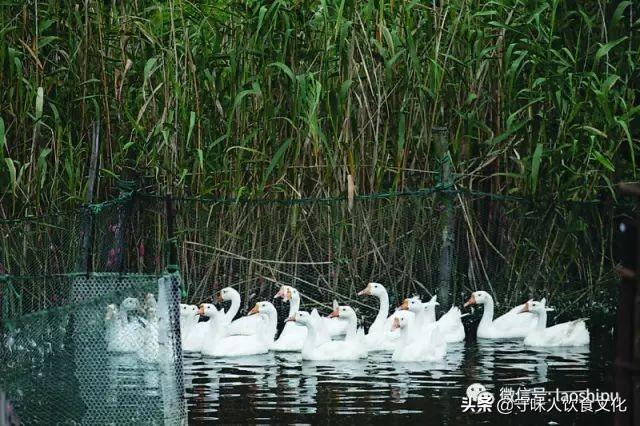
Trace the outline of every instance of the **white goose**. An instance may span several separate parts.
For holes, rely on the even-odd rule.
[[[199,322],[198,307],[194,305],[179,304],[181,309],[180,314],[181,339],[183,352],[199,352],[201,349],[202,343],[206,334],[211,326],[210,322]]]
[[[515,338],[523,338],[536,327],[536,317],[530,313],[519,314],[522,309],[522,305],[517,306],[498,318],[493,319],[494,309],[494,302],[491,296],[486,291],[477,291],[472,293],[471,298],[463,305],[466,307],[471,305],[480,304],[484,305],[484,311],[477,330],[477,337],[488,339]]]
[[[412,315],[410,311],[400,310],[394,318],[392,328],[395,330],[399,329],[401,334],[399,343],[392,355],[392,360],[398,362],[439,361],[446,355],[447,347],[445,340],[438,331],[434,323],[426,327],[422,333],[415,333],[412,329],[416,324],[416,316]]]
[[[270,349],[274,351],[293,351],[300,352],[302,348],[307,335],[307,328],[302,325],[298,324],[293,321],[285,321],[285,325],[277,340],[272,345]],[[285,301],[289,301],[289,314],[287,318],[293,318],[295,313],[299,311],[300,303],[300,292],[291,286],[283,285],[273,298],[281,298]]]
[[[107,324],[107,335],[109,340],[107,343],[107,350],[113,352],[135,352],[140,343],[140,338],[141,324],[136,320],[129,320],[129,313],[139,309],[139,302],[137,298],[129,297],[120,302],[120,309],[108,308],[108,316],[117,313],[117,317],[114,322],[111,318]]]
[[[238,291],[231,287],[226,287],[220,291],[216,299],[218,302],[231,301],[231,305],[220,320],[229,326],[225,328],[225,333],[228,335],[253,335],[257,332],[260,322],[260,317],[248,315],[234,320],[241,306],[241,297]]]
[[[211,317],[209,322],[213,321],[211,328],[211,333],[207,335],[208,341],[204,342],[201,351],[203,355],[215,357],[225,357],[246,356],[267,353],[274,340],[275,334],[277,330],[277,312],[274,306],[269,302],[263,301],[257,303],[251,310],[248,315],[256,317],[256,328],[253,335],[229,335],[226,329],[232,325],[224,325],[220,319],[220,313],[211,305],[201,305],[199,314]]]
[[[461,320],[462,316],[459,308],[452,306],[449,311],[444,314],[436,321],[435,307],[439,305],[436,294],[427,302],[421,302],[418,296],[413,298],[404,300],[401,309],[408,310],[416,314],[416,326],[421,328],[429,324],[435,323],[446,342],[451,343],[460,342],[464,340],[465,334],[463,325]]]
[[[301,352],[302,359],[323,361],[334,360],[354,360],[367,357],[367,349],[363,330],[357,328],[357,319],[355,311],[349,306],[339,306],[330,314],[330,318],[336,318],[347,323],[347,332],[344,340],[329,340],[325,329],[324,328],[324,323],[315,310],[310,314],[299,310],[293,317],[288,319],[288,321],[294,321],[308,328],[308,333]]]
[[[394,351],[400,335],[398,330],[391,331],[391,328],[395,313],[389,316],[389,297],[385,288],[382,284],[370,282],[367,287],[358,293],[358,296],[367,295],[376,296],[379,300],[379,309],[375,319],[369,328],[368,332],[365,337],[369,352],[378,351]]]
[[[524,340],[524,344],[528,346],[548,347],[559,346],[584,346],[589,345],[590,337],[584,319],[579,319],[555,325],[547,328],[547,311],[553,310],[546,307],[546,299],[544,298],[540,301],[529,301],[522,306],[521,311],[523,313],[529,312],[533,314],[537,317],[537,323],[535,329],[528,334]]]
[[[146,318],[137,318],[142,326],[140,330],[140,341],[136,349],[136,354],[139,359],[144,362],[149,363],[157,362],[159,353],[158,309],[155,297],[152,293],[148,293],[145,298],[144,309],[146,313]]]

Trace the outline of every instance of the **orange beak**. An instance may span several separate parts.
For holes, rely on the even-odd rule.
[[[295,318],[294,317],[290,317],[286,319],[285,322],[295,322]]]
[[[252,315],[257,314],[260,312],[259,309],[259,305],[257,304],[249,311],[248,315]]]
[[[285,298],[285,294],[284,289],[282,286],[274,297],[275,298],[280,298],[284,299]]]
[[[370,295],[371,293],[370,287],[368,284],[367,287],[356,294],[359,296],[364,295]]]
[[[339,317],[339,311],[340,310],[336,309],[330,313],[328,317],[330,318],[334,318]]]
[[[399,307],[399,309],[404,310],[408,310],[409,304],[409,300],[406,298],[405,298],[402,303]]]
[[[470,306],[471,305],[475,305],[476,303],[476,301],[474,295],[471,295],[471,296],[464,305],[464,307]]]
[[[223,302],[224,300],[221,293],[218,293],[216,297],[216,302],[219,303]]]
[[[197,315],[204,316],[204,305],[201,304],[198,309],[197,311]]]
[[[392,325],[391,329],[392,331],[400,328],[400,323],[399,318],[395,317],[393,322]]]
[[[530,312],[529,305],[529,304],[527,301],[523,306],[520,312],[518,313],[523,313]]]

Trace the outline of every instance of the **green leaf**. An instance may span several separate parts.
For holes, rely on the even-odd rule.
[[[36,103],[36,107],[35,116],[37,122],[41,119],[43,112],[43,95],[44,97],[43,87],[38,87],[37,92]]]
[[[271,160],[269,165],[266,170],[263,178],[262,187],[264,188],[269,177],[274,169],[279,163],[283,156],[285,152],[291,144],[292,140],[293,139],[289,138],[280,146],[276,152]]]
[[[616,171],[614,166],[608,158],[603,155],[603,154],[596,150],[594,150],[593,153],[593,158],[603,165],[606,169],[612,172]]]
[[[17,182],[16,179],[16,172],[15,165],[12,159],[10,158],[5,158],[4,160],[9,172],[11,185],[13,191],[15,194]]]
[[[535,193],[537,186],[537,184],[542,155],[543,153],[543,147],[542,143],[537,143],[536,147],[532,157],[531,172],[531,184],[532,192]]]
[[[2,117],[0,117],[0,157],[2,157],[4,152],[4,148],[6,143],[5,130],[5,126]]]
[[[157,57],[153,57],[153,58],[148,59],[144,67],[144,81],[146,82],[149,78],[152,73],[157,62]]]
[[[38,168],[40,175],[40,187],[43,188],[45,183],[46,177],[47,164],[46,157],[53,151],[49,148],[44,148],[41,152],[38,158],[37,165],[38,163]]]
[[[270,64],[269,63],[268,67],[274,67],[278,68],[284,72],[289,78],[290,80],[295,81],[295,76],[292,70],[285,64],[281,62],[275,62]]]
[[[600,47],[596,53],[594,62],[597,64],[601,58],[609,53],[609,51],[624,41],[629,37],[625,36],[623,37],[605,44]]]
[[[612,27],[616,26],[621,19],[623,14],[627,7],[628,7],[633,3],[630,1],[622,1],[616,8],[613,14],[612,18],[610,22],[610,26]]]
[[[187,143],[187,145],[191,138],[193,129],[195,124],[196,118],[196,113],[193,111],[191,111],[190,114],[190,119],[188,133],[186,143]]]

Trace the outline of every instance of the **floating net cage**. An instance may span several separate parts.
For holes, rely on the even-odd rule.
[[[57,291],[51,295],[56,301],[46,309],[3,321],[0,384],[19,415],[20,421],[26,424],[57,422],[91,424],[183,424],[186,414],[183,392],[182,357],[179,328],[179,296],[180,278],[178,274],[154,275],[140,274],[93,273],[88,274],[50,277],[32,280]],[[4,284],[11,287],[20,286],[21,280],[11,280]]]
[[[513,198],[449,190],[435,189],[344,198],[282,200],[238,200],[166,197],[130,193],[116,200],[63,213],[18,220],[0,220],[0,300],[2,320],[0,385],[25,423],[45,422],[53,418],[60,422],[173,424],[185,422],[179,324],[179,302],[195,304],[211,300],[220,289],[229,285],[241,291],[243,315],[259,300],[271,300],[283,283],[300,289],[303,310],[318,308],[327,314],[333,300],[353,305],[365,327],[377,311],[377,299],[355,296],[369,281],[381,282],[388,290],[392,305],[415,293],[427,298],[438,293],[442,309],[463,302],[471,290],[483,289],[492,292],[499,312],[532,296],[545,297],[558,307],[556,316],[592,313],[597,308],[609,315],[615,286],[613,238],[617,216],[630,213],[630,206],[595,203],[533,203]],[[281,325],[289,307],[276,303]],[[176,258],[169,258],[170,247],[176,247]],[[177,266],[179,273],[165,273]]]

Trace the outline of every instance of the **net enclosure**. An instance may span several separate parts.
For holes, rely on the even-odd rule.
[[[45,309],[3,320],[0,384],[24,424],[49,424],[53,421],[58,424],[185,424],[186,408],[183,396],[182,358],[179,328],[179,297],[180,275],[124,274],[110,273],[73,274],[35,278],[6,280],[3,284],[13,292],[9,303],[20,303],[20,293],[15,288],[27,283],[55,289],[51,297],[55,301]]]
[[[302,308],[328,310],[334,300],[353,306],[365,327],[378,309],[374,299],[355,296],[371,280],[386,285],[393,305],[409,295],[438,296],[442,310],[462,302],[471,290],[484,289],[494,293],[498,310],[534,296],[544,296],[560,307],[558,315],[610,299],[615,266],[613,237],[617,217],[628,213],[629,206],[598,203],[543,203],[461,190],[434,188],[416,191],[318,199],[229,199],[174,197],[127,193],[112,201],[57,214],[0,221],[0,296],[1,308],[0,385],[24,423],[46,422],[54,417],[60,423],[101,424],[105,423],[180,424],[185,422],[179,315],[179,302],[195,304],[211,300],[221,288],[231,286],[241,291],[244,315],[259,300],[271,300],[282,283],[296,287],[302,295]],[[278,303],[280,325],[286,314],[286,307]],[[610,304],[602,303],[597,306],[607,315]]]

